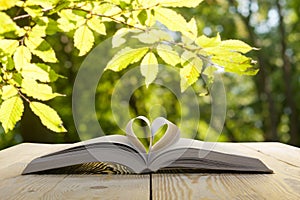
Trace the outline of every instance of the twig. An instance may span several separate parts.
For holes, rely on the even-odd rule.
[[[18,93],[20,96],[22,98],[29,103],[31,103],[31,101],[26,97],[22,94],[19,88],[16,88],[18,92]]]
[[[28,14],[23,14],[25,15],[21,15],[13,18],[14,21],[25,18],[30,17],[30,15]],[[51,10],[54,8],[50,7],[52,8],[46,8],[42,9],[42,12],[46,12]]]

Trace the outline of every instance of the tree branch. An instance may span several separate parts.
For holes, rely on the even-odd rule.
[[[23,15],[17,16],[13,18],[13,22],[14,21],[25,18],[30,17],[30,15],[29,14],[25,14]],[[52,7],[50,8],[46,8],[42,9],[42,12],[47,12],[53,9]]]

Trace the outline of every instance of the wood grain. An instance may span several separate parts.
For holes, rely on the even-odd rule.
[[[1,181],[0,186],[0,199],[3,200],[9,199],[13,200],[18,199],[26,200],[39,199],[149,199],[149,175],[26,175],[24,176],[19,176]]]
[[[227,199],[280,199],[300,199],[300,194],[292,191],[287,185],[273,175],[229,174],[160,174],[156,174],[153,178],[153,199]]]
[[[152,187],[150,191],[150,175],[26,175],[24,176],[20,175],[27,164],[33,159],[39,156],[46,154],[68,147],[70,145],[58,145],[34,144],[26,143],[0,151],[0,199],[100,199],[149,199],[151,192],[153,199],[300,199],[300,149],[290,146],[278,143],[224,143],[222,147],[227,153],[234,153],[258,158],[274,171],[274,174],[231,174],[227,173],[219,174],[215,173],[181,174],[152,174]]]
[[[67,147],[69,145],[67,144],[54,144],[56,145],[48,144],[40,144],[26,143],[22,143],[24,144],[17,145],[7,149],[0,151],[0,181],[7,178],[14,177],[20,175],[28,163],[35,158],[52,152],[60,150]]]
[[[243,145],[253,149],[254,150],[266,155],[274,158],[287,164],[288,164],[300,167],[300,152],[299,148],[284,144],[275,142],[269,143],[265,142],[267,143],[247,143],[243,144]]]
[[[69,146],[68,144],[62,145],[34,144],[21,144],[11,148],[0,151],[0,200],[13,199],[11,200],[20,199],[94,199],[149,199],[150,194],[149,175],[20,175],[25,167],[30,161],[39,156],[60,150]]]
[[[288,151],[287,145],[281,146],[283,145],[271,144],[267,145],[264,143],[254,143],[253,148],[251,143],[243,144],[238,144],[228,143],[223,145],[239,151],[239,155],[246,155],[260,159],[267,165],[274,170],[274,174],[157,174],[153,175],[152,185],[153,199],[300,199],[300,167],[288,164],[286,160],[290,160],[289,155],[279,157],[279,155],[275,153],[279,150],[274,147],[281,147],[280,151]],[[273,146],[272,150],[269,151],[269,154],[264,153],[263,146]],[[297,153],[300,149],[293,149]],[[273,152],[277,155],[273,157]],[[256,150],[260,147],[260,151]]]

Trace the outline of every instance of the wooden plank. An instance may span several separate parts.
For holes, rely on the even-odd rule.
[[[228,153],[234,153],[256,157],[260,159],[276,173],[273,174],[259,175],[249,174],[157,174],[153,175],[152,184],[152,193],[153,199],[300,199],[300,169],[298,162],[299,149],[286,145],[275,143],[225,143],[220,146],[216,146],[214,149],[219,150],[223,150]],[[68,145],[21,144],[0,152],[0,199],[35,199],[39,198],[46,199],[84,199],[88,198],[103,199],[148,199],[150,195],[149,175],[31,175],[21,176],[20,174],[28,162],[37,157],[67,147]]]
[[[264,163],[274,170],[275,174],[191,174],[157,174],[153,175],[152,184],[153,199],[300,199],[300,167],[290,165],[275,158],[249,147],[250,143],[245,146],[244,144],[224,143],[224,149],[233,149],[238,150],[240,155],[247,155],[261,159]],[[260,145],[256,143],[255,145]]]
[[[62,149],[68,146],[70,144],[40,144],[26,143],[22,143],[24,144],[17,145],[7,149],[0,151],[0,180],[8,178],[17,176],[21,174],[23,170],[30,161],[37,157]]]
[[[229,174],[155,174],[152,181],[153,186],[152,190],[153,194],[153,199],[226,199],[224,200],[231,199],[299,199],[300,195],[292,192],[289,188],[273,175]]]
[[[68,144],[60,145],[36,144],[26,143],[28,144],[22,144],[0,151],[0,199],[82,199],[108,199],[148,199],[150,195],[149,175],[21,175],[22,171],[30,161],[39,156],[59,150],[69,146]]]
[[[3,180],[0,183],[0,200],[13,199],[20,199],[24,200],[39,199],[149,199],[150,192],[149,187],[149,175],[26,175],[24,176],[19,176]]]
[[[294,165],[300,167],[300,148],[298,148],[288,145],[280,143],[274,142],[266,142],[264,143],[240,143],[243,144],[243,145],[253,149],[260,152],[264,154],[272,157],[278,160],[280,160],[287,163],[287,164]]]

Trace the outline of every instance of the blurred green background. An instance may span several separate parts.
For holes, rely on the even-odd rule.
[[[214,37],[219,31],[222,39],[240,39],[259,49],[250,55],[257,60],[260,70],[256,76],[252,77],[223,74],[222,78],[225,86],[227,101],[227,109],[226,120],[220,137],[213,133],[206,137],[206,133],[211,115],[210,96],[199,97],[201,117],[197,133],[188,131],[184,133],[185,137],[194,136],[198,139],[209,141],[231,141],[235,142],[252,141],[278,141],[291,144],[300,147],[300,119],[299,115],[300,109],[300,93],[298,93],[300,81],[300,66],[298,65],[300,57],[300,0],[207,0],[195,9],[177,9],[188,19],[194,16],[197,20],[199,32]],[[85,57],[78,57],[71,38],[66,34],[59,33],[46,39],[53,46],[60,63],[53,66],[56,71],[67,79],[60,79],[54,86],[54,90],[68,96],[56,98],[48,102],[60,115],[68,132],[63,134],[53,133],[42,126],[38,118],[26,108],[21,122],[17,126],[15,130],[5,134],[1,127],[0,132],[0,149],[5,148],[23,142],[37,142],[52,143],[75,142],[80,140],[75,127],[72,114],[72,88],[78,70]],[[135,91],[130,100],[130,105],[132,117],[139,115],[145,115],[149,117],[149,113],[156,115],[166,114],[167,118],[175,123],[179,122],[181,115],[180,106],[175,96],[160,86],[153,85],[148,88],[142,87]],[[98,87],[96,97],[96,106],[98,121],[106,134],[124,134],[115,122],[111,110],[110,99],[115,85],[118,80],[126,71],[119,73],[108,71],[103,74],[101,82]],[[108,37],[120,26],[108,25]],[[102,36],[98,36],[96,43],[100,43],[106,39]],[[81,134],[81,139],[89,139],[89,132],[85,136]],[[152,105],[162,105],[163,107],[154,109]],[[81,127],[83,133],[88,127]],[[193,124],[193,122],[186,121],[187,124]],[[193,87],[197,89],[197,84]]]

